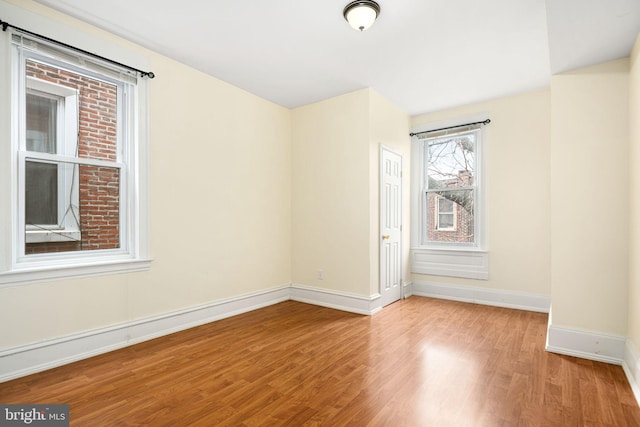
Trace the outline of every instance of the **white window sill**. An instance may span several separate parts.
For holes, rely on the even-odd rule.
[[[41,230],[27,230],[25,234],[25,243],[38,243],[61,242],[68,242],[79,241],[81,238],[81,234],[79,230]]]
[[[151,265],[151,259],[121,259],[117,260],[88,262],[81,264],[74,264],[42,267],[36,268],[18,268],[11,271],[4,272],[0,272],[0,287],[5,287],[45,281],[113,274],[136,272],[149,270]]]
[[[415,273],[442,276],[488,280],[489,276],[488,259],[489,255],[487,251],[474,248],[411,248],[411,271]]]

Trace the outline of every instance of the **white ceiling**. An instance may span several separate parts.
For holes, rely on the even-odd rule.
[[[369,86],[412,115],[548,86],[551,74],[627,56],[640,30],[640,0],[378,0],[382,10],[377,22],[366,32],[356,32],[343,20],[342,11],[349,0],[36,0],[42,3],[105,29],[288,108],[293,108]]]

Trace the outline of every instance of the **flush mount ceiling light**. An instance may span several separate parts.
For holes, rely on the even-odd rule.
[[[352,28],[363,31],[369,28],[374,23],[380,12],[380,8],[379,4],[371,0],[357,0],[350,3],[344,8],[343,15]]]

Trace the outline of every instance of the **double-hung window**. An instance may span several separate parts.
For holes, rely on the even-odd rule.
[[[412,208],[412,272],[428,274],[483,279],[488,278],[488,262],[485,242],[484,181],[484,132],[480,124],[441,130],[416,129],[417,133],[412,142],[413,177]]]
[[[145,84],[135,72],[78,53],[17,31],[11,34],[11,106],[12,164],[8,164],[12,176],[2,175],[3,180],[9,179],[13,188],[11,200],[5,199],[11,205],[11,253],[0,260],[0,283],[14,283],[52,278],[144,269],[148,268],[148,258],[145,192],[147,184],[146,161]]]

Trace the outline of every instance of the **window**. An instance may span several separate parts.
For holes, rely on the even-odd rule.
[[[455,210],[453,201],[445,197],[437,197],[435,218],[437,222],[436,225],[436,230],[447,231],[451,231],[455,230]]]
[[[412,144],[412,271],[417,273],[486,279],[488,275],[488,264],[484,239],[485,217],[484,213],[483,144],[484,131],[478,124],[430,132],[428,127],[413,132],[424,132],[414,137]],[[444,124],[434,124],[432,128],[450,127],[458,124],[449,122]],[[475,120],[461,120],[462,123]]]
[[[424,211],[426,225],[423,240],[423,244],[455,244],[464,245],[475,244],[475,222],[474,201],[476,197],[476,148],[479,129],[465,132],[428,138],[423,141],[424,147],[424,197],[427,207]]]
[[[146,85],[134,72],[78,54],[16,31],[11,35],[13,72],[10,83],[12,96],[12,157],[15,165],[9,178],[14,189],[11,210],[13,240],[10,261],[0,259],[0,284],[60,277],[142,269],[148,268],[148,254],[145,197],[146,185],[146,107],[143,103]]]
[[[54,76],[61,71],[29,60],[26,62],[25,119],[25,128],[24,158],[24,193],[25,253],[58,251],[62,246],[71,242],[81,242],[80,225],[77,220],[79,212],[77,169],[76,165],[67,166],[63,163],[47,160],[50,155],[58,156],[73,155],[77,143],[78,114],[77,107],[79,90],[52,83]],[[37,77],[43,77],[44,73],[49,73],[46,80]]]

